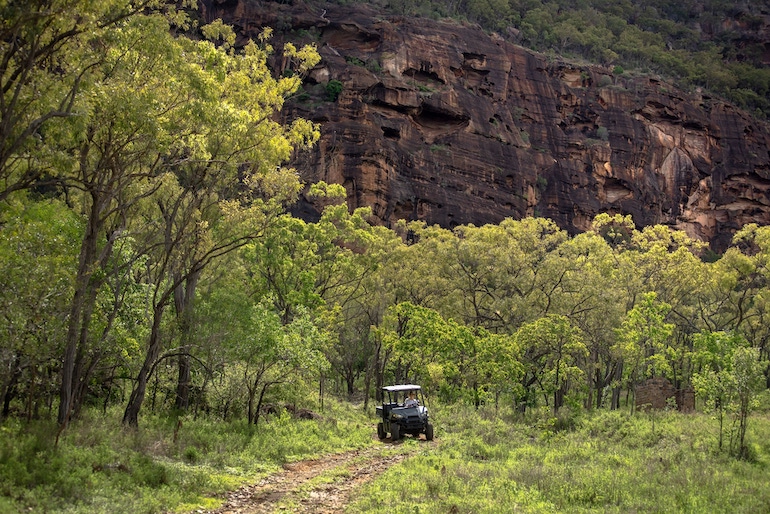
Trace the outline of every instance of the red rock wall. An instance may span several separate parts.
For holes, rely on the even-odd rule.
[[[265,25],[282,29],[272,44],[280,49],[282,36],[297,43],[316,43],[323,60],[306,79],[305,94],[286,105],[286,117],[303,116],[321,124],[323,137],[311,152],[297,155],[293,163],[307,182],[322,180],[345,185],[350,207],[371,206],[378,221],[386,225],[398,219],[419,219],[446,227],[469,223],[496,223],[507,217],[546,216],[573,234],[588,229],[594,216],[601,212],[631,214],[638,225],[667,224],[724,250],[736,229],[749,222],[770,223],[770,129],[729,104],[700,92],[686,93],[658,79],[627,74],[615,75],[604,66],[579,66],[528,51],[476,27],[463,24],[383,15],[364,6],[328,4],[323,8],[296,1],[296,5],[242,0],[205,0],[201,12],[205,22],[218,18],[235,25],[243,40],[255,37]],[[325,84],[330,80],[340,80],[345,86],[335,103],[325,100]],[[312,217],[313,206],[306,201],[297,209]]]

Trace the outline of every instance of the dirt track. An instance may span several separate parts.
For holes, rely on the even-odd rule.
[[[390,467],[406,458],[410,452],[393,453],[393,444],[386,442],[368,448],[329,455],[313,460],[307,460],[286,464],[281,472],[268,476],[258,483],[247,486],[228,494],[224,505],[209,514],[234,514],[283,512],[300,513],[338,513],[343,511],[348,502],[351,492],[360,485],[372,479]]]

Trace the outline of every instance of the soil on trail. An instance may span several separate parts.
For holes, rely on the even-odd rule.
[[[318,459],[301,461],[285,464],[280,472],[266,477],[256,484],[246,486],[236,491],[229,493],[224,505],[215,511],[208,511],[209,514],[240,514],[284,512],[324,514],[342,512],[347,504],[351,493],[354,489],[377,476],[393,465],[401,461],[414,452],[406,451],[394,451],[394,444],[380,444],[368,448],[324,456]],[[420,444],[430,444],[422,440]]]

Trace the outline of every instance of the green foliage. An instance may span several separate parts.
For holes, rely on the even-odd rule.
[[[767,366],[756,348],[749,348],[744,338],[736,334],[701,332],[694,339],[694,360],[699,370],[693,374],[693,385],[697,394],[705,401],[706,408],[714,413],[719,422],[720,429],[718,441],[718,450],[723,450],[724,415],[727,414],[734,422],[728,429],[729,449],[731,453],[745,459],[750,459],[749,447],[746,443],[745,438],[749,413],[757,407],[757,395],[764,387],[763,369]]]
[[[337,100],[343,89],[343,85],[341,81],[335,79],[328,82],[325,87],[327,100],[331,102],[335,102]]]
[[[599,78],[598,83],[597,82],[598,87],[606,87],[612,85],[612,78],[607,75],[603,75]]]
[[[3,399],[0,430],[0,510],[81,511],[164,511],[204,490],[221,491],[290,459],[372,441],[367,420],[330,426],[261,412],[264,402],[310,405],[315,393],[372,396],[372,385],[389,381],[421,381],[431,396],[461,410],[470,404],[484,415],[445,416],[446,452],[418,468],[427,477],[417,491],[403,490],[425,509],[489,511],[500,504],[525,504],[533,511],[554,509],[649,510],[658,507],[625,491],[654,492],[631,473],[652,482],[677,481],[676,469],[723,491],[730,483],[701,476],[694,454],[717,446],[742,461],[729,464],[747,475],[768,457],[764,427],[754,414],[764,391],[770,333],[770,228],[746,225],[723,256],[708,258],[703,245],[662,225],[637,230],[629,215],[597,215],[590,232],[572,237],[549,220],[528,218],[448,230],[403,220],[390,229],[371,225],[372,209],[348,210],[343,186],[321,183],[308,187],[307,196],[323,213],[312,223],[282,213],[302,189],[298,174],[280,164],[318,139],[318,127],[303,119],[281,126],[276,115],[319,57],[315,46],[284,45],[281,69],[271,70],[270,30],[236,50],[233,30],[219,21],[200,29],[203,39],[173,36],[190,25],[184,13],[150,1],[140,12],[121,0],[1,6],[0,48],[6,64],[0,133],[0,393]],[[768,75],[737,54],[719,50],[732,35],[705,44],[684,21],[724,14],[726,6],[708,2],[700,11],[665,2],[644,5],[513,1],[440,2],[392,2],[404,14],[463,17],[495,29],[520,28],[524,43],[587,56],[613,67],[615,76],[639,67],[683,75],[767,112]],[[586,415],[585,407],[621,409],[621,390],[648,376],[667,376],[677,388],[692,384],[715,424],[698,437],[664,413]],[[191,413],[175,419],[149,417],[146,432],[120,432],[112,405],[129,398],[136,417],[146,394],[155,413]],[[704,505],[728,506],[687,483],[666,497],[665,510],[701,510]],[[61,426],[83,408],[89,417],[54,444],[52,419],[58,406]],[[333,79],[324,88],[330,101],[338,100],[343,84]],[[190,387],[191,405],[181,408],[175,400],[182,386]],[[349,62],[378,73],[380,63],[351,58]],[[552,447],[510,445],[514,435]],[[606,473],[615,466],[629,472],[616,478]],[[521,424],[508,425],[512,405]],[[590,464],[591,451],[603,456],[598,466]],[[501,475],[493,475],[487,463],[503,466]],[[535,186],[543,193],[549,184],[540,176]],[[605,127],[597,127],[596,138],[610,138]],[[558,466],[578,463],[572,476]],[[109,414],[96,419],[89,405]]]
[[[350,56],[345,56],[345,61],[349,64],[356,66],[365,67],[366,63],[362,60],[356,57]]]
[[[629,312],[618,331],[618,341],[615,350],[625,363],[625,371],[630,388],[635,382],[645,378],[660,376],[670,377],[672,373],[671,361],[673,356],[671,347],[667,343],[673,332],[674,324],[664,322],[666,317],[670,311],[670,305],[658,301],[656,293],[650,292],[644,294],[640,302]]]
[[[522,350],[526,376],[538,383],[543,393],[553,397],[552,407],[556,412],[563,406],[570,387],[583,382],[584,376],[582,362],[589,355],[579,330],[571,325],[570,321],[565,316],[549,315],[523,325],[515,334],[516,343]]]
[[[602,126],[600,126],[599,128],[598,126],[596,133],[599,138],[603,141],[608,141],[609,137],[609,132],[607,128]]]

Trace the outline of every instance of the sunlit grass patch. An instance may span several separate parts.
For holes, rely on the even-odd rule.
[[[436,455],[421,455],[410,459],[388,471],[373,483],[364,487],[354,504],[349,507],[348,512],[448,512],[491,513],[500,512],[501,506],[508,506],[512,509],[526,505],[530,508],[529,512],[554,512],[553,507],[543,500],[537,491],[520,487],[495,465]]]
[[[455,409],[453,421],[444,424],[440,444],[423,448],[419,455],[395,467],[360,491],[348,512],[592,512],[611,513],[640,512],[692,512],[747,513],[763,511],[770,502],[770,484],[766,479],[770,423],[760,416],[752,420],[750,435],[757,457],[753,462],[739,461],[715,450],[713,420],[702,414],[683,415],[675,412],[636,413],[599,411],[581,416],[570,430],[556,430],[553,424],[533,419],[522,422],[489,419],[488,414],[476,414],[470,409],[464,412]]]

